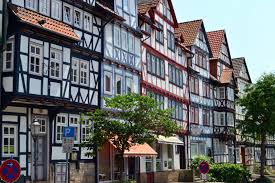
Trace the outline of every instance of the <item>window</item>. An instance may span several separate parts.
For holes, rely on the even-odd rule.
[[[164,77],[165,72],[164,67],[164,61],[161,59],[147,52],[147,72],[150,74],[154,75],[163,79],[164,79],[165,75]]]
[[[151,34],[151,25],[150,25],[147,23],[145,23],[145,32],[148,32],[146,33]]]
[[[149,96],[155,99],[155,100],[158,104],[160,109],[164,110],[162,109],[164,109],[164,96],[161,95],[150,91],[148,89],[146,92],[147,96]]]
[[[156,161],[156,171],[161,171],[162,169],[162,158],[161,157],[162,153],[161,144],[157,143],[156,144],[156,150],[157,154]]]
[[[162,44],[164,43],[164,38],[163,29],[163,25],[158,22],[156,23],[159,30],[156,30],[156,41]]]
[[[78,72],[79,74],[79,60],[78,60],[74,58],[72,60],[72,83],[74,83],[78,84],[79,80],[78,78],[79,76]]]
[[[62,141],[63,137],[63,135],[64,127],[67,126],[67,120],[65,115],[57,115],[56,120],[56,141],[60,141],[58,142]]]
[[[203,90],[203,96],[209,98],[210,98],[210,88],[209,83],[203,81],[203,88],[202,86]]]
[[[177,85],[177,86],[182,88],[183,86],[183,74],[181,70],[176,68],[176,67],[170,64],[168,65],[169,67],[168,66],[169,74],[169,82],[174,84]]]
[[[133,53],[134,54],[135,53],[134,44],[135,44],[134,40],[134,36],[131,34],[129,34],[129,52]]]
[[[172,110],[172,118],[178,120],[183,121],[183,109],[182,104],[176,101],[172,100],[169,99],[168,102],[168,108],[171,108]]]
[[[129,94],[133,92],[133,79],[128,77],[126,77],[126,93]]]
[[[37,118],[37,119],[40,124],[40,133],[42,134],[46,134],[47,132],[47,122],[45,118]]]
[[[52,0],[52,6],[51,11],[52,9],[51,14],[52,14],[51,16],[56,19],[60,20],[61,18],[61,14],[62,10],[61,1],[57,0]],[[49,0],[45,0],[47,1]]]
[[[3,71],[12,71],[14,66],[13,67],[14,61],[14,42],[13,40],[9,40],[6,45],[6,50],[5,50],[3,55],[4,59],[3,67]]]
[[[63,10],[63,21],[70,24],[72,23],[72,8],[70,6],[66,5],[64,5]]]
[[[168,4],[167,0],[164,0],[163,3],[163,14],[166,18],[169,10],[168,9]]]
[[[79,118],[76,116],[70,116],[69,119],[69,125],[74,128],[74,142],[77,143],[79,142],[79,135],[78,137],[79,133]]]
[[[51,51],[50,64],[50,76],[54,78],[60,79],[61,77],[61,73],[62,67],[61,69],[62,63],[62,55],[61,51],[56,50],[52,49]]]
[[[115,86],[116,92],[117,95],[121,95],[122,93],[122,76],[118,75],[116,75],[115,85],[117,86]]]
[[[198,78],[197,78],[190,76],[190,85],[189,83],[190,87],[190,91],[191,93],[199,95],[199,82]]]
[[[86,61],[80,61],[80,84],[87,85],[88,85],[89,79],[89,73],[88,75],[89,68],[88,63],[90,62]]]
[[[175,40],[174,33],[168,30],[167,31],[167,37],[168,41],[167,39],[168,49],[169,49],[173,51],[175,51]]]
[[[200,51],[198,50],[196,50],[195,53],[196,53],[195,58],[195,64],[202,68],[207,69],[207,62],[206,55]]]
[[[198,155],[205,155],[206,153],[206,144],[204,142],[200,142],[198,143],[191,143],[191,158],[192,158]]]
[[[32,10],[35,10],[36,12],[37,8],[37,0],[26,0],[25,4],[26,2],[25,6],[26,4],[26,8],[28,8]]]
[[[49,2],[51,1],[45,0],[40,0],[39,3],[39,12],[45,15],[49,15]]]
[[[92,19],[91,15],[90,15],[86,13],[84,13],[84,30],[91,32],[92,30]]]
[[[225,126],[225,112],[215,112],[215,116],[216,118],[215,123],[216,125]]]
[[[89,119],[85,119],[82,124],[82,139],[81,137],[82,142],[87,142],[89,138],[91,123]]]
[[[152,172],[153,170],[153,158],[146,157],[145,162],[145,164],[146,172]]]
[[[128,51],[128,47],[127,42],[128,44],[128,40],[127,37],[128,39],[127,32],[126,31],[122,31],[121,34],[121,40],[122,46],[121,44],[123,50],[124,49],[126,51]]]
[[[218,87],[218,99],[225,99],[225,88],[224,87],[220,87],[219,89]]]
[[[210,111],[205,109],[203,109],[202,112],[203,121],[203,125],[208,126],[210,125]]]
[[[195,124],[199,124],[199,109],[196,107],[191,107],[190,110],[190,122]]]
[[[234,114],[232,113],[227,113],[227,126],[232,126],[233,128],[234,124]]]
[[[34,44],[31,43],[30,46],[30,55],[29,68],[29,72],[33,74],[36,74],[41,75],[42,73],[42,61],[43,57],[42,50],[42,46]]]
[[[129,0],[123,0],[123,10],[127,12],[129,11]]]
[[[114,45],[118,47],[120,47],[120,31],[119,27],[115,26],[114,29]]]
[[[80,10],[74,9],[74,25],[77,27],[81,28],[82,24],[82,12],[81,14]]]
[[[104,71],[104,93],[108,94],[112,94],[112,73],[107,71]]]
[[[16,156],[17,154],[17,128],[16,126],[8,125],[3,124],[2,129],[2,148],[3,146],[2,152],[3,156],[8,157],[12,156]]]
[[[234,89],[233,88],[229,88],[228,86],[227,91],[227,99],[231,101],[234,101],[235,97],[234,96]]]

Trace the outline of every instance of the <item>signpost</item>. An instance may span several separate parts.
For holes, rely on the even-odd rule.
[[[208,163],[206,162],[201,162],[199,166],[199,170],[201,174],[201,178],[205,181],[207,181],[207,173],[209,172],[210,168]]]
[[[4,182],[10,183],[15,182],[20,178],[21,170],[20,164],[15,160],[14,159],[11,159],[4,161],[1,166],[0,170],[0,174],[1,178]]]
[[[62,145],[63,149],[63,153],[66,153],[66,173],[65,182],[67,183],[68,181],[68,153],[72,153],[74,144],[74,128],[72,127],[64,127],[63,136],[63,141]]]

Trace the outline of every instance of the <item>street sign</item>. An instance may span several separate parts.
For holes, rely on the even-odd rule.
[[[74,127],[64,127],[63,136],[64,137],[74,137]]]
[[[4,161],[1,166],[0,170],[0,174],[1,178],[4,182],[10,183],[15,182],[20,178],[21,170],[20,164],[15,160],[14,159],[11,159]]]
[[[209,180],[208,179],[208,178],[207,174],[201,174],[201,179],[205,181]]]
[[[62,145],[63,149],[63,153],[71,153],[73,151],[74,143],[74,128],[72,127],[64,127],[63,137],[63,141]]]
[[[200,162],[199,169],[200,173],[203,174],[207,174],[208,173],[210,168],[209,169],[209,164],[206,162],[202,162],[201,164]]]

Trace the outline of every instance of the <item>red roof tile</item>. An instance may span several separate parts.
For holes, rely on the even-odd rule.
[[[224,40],[225,31],[223,30],[216,30],[218,31],[207,32],[207,35],[210,46],[212,51],[213,57],[215,59],[217,59],[219,56],[220,51],[222,46],[223,38]]]
[[[76,34],[73,29],[73,28],[66,24],[61,22],[45,16],[38,13],[18,6],[12,5],[9,6],[13,13],[23,22],[40,28],[45,30],[50,31],[65,37],[75,40],[75,41],[79,41],[80,39]],[[39,24],[39,21],[45,21],[45,23],[43,24]]]
[[[144,14],[148,12],[151,8],[155,8],[158,4],[160,0],[138,0],[138,11],[140,14]]]
[[[195,40],[199,30],[202,24],[202,20],[200,19],[201,20],[197,20],[181,23],[179,23],[179,27],[176,29],[176,33],[177,37],[183,36],[184,40],[183,44],[186,46],[192,46]]]
[[[151,147],[146,143],[144,144],[137,144],[133,146],[130,147],[129,150],[125,150],[123,156],[126,157],[144,157],[157,156],[157,152]]]
[[[223,84],[227,84],[231,82],[233,75],[233,70],[231,69],[224,69],[222,73],[220,78],[220,82]]]

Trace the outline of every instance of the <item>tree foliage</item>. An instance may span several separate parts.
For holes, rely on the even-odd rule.
[[[88,113],[89,118],[94,124],[94,131],[88,138],[88,144],[93,144],[100,148],[106,143],[110,140],[115,145],[118,152],[122,154],[132,146],[138,143],[139,144],[149,143],[155,140],[158,135],[170,136],[178,130],[177,126],[175,122],[171,119],[171,110],[167,109],[165,110],[161,110],[158,103],[152,98],[148,96],[141,96],[137,94],[131,94],[129,95],[119,95],[112,98],[106,98],[105,101],[107,110],[98,109],[94,112]]]
[[[242,134],[256,137],[257,139],[261,141],[261,170],[260,172],[261,176],[264,176],[265,155],[265,148],[267,136],[271,136],[275,135],[275,74],[271,73],[272,74],[265,74],[255,83],[246,88],[244,97],[240,98],[238,102],[241,107],[243,107],[243,111],[245,114],[245,120],[241,121],[237,126],[240,130]]]

